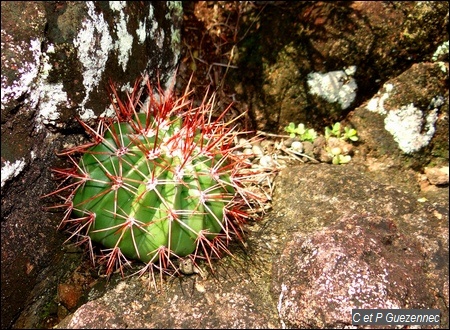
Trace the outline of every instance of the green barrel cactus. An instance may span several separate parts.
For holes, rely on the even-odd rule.
[[[61,227],[65,227],[78,241],[87,242],[93,256],[92,246],[97,244],[104,246],[100,260],[106,260],[106,271],[108,275],[133,259],[142,261],[150,268],[155,267],[165,271],[174,266],[170,259],[189,256],[194,263],[198,257],[209,260],[227,250],[228,242],[234,238],[241,239],[242,226],[249,215],[246,211],[257,196],[246,189],[244,182],[252,176],[249,161],[236,153],[234,142],[238,133],[234,129],[234,122],[223,122],[224,113],[217,118],[212,117],[212,102],[204,102],[198,107],[193,107],[187,95],[175,100],[160,93],[159,98],[153,96],[151,86],[147,84],[148,102],[140,103],[139,85],[137,85],[126,103],[119,100],[114,89],[116,117],[112,119],[102,119],[97,130],[81,122],[93,138],[93,142],[66,150],[63,154],[68,155],[74,166],[70,169],[60,169],[54,170],[69,183],[51,194],[69,191],[62,206],[67,208]]]

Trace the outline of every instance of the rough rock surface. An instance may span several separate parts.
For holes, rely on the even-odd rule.
[[[45,267],[55,264],[61,255],[62,236],[55,233],[59,217],[43,211],[45,203],[39,198],[54,189],[49,168],[57,166],[55,151],[63,149],[63,145],[74,141],[76,134],[82,132],[74,116],[79,116],[85,120],[92,119],[108,110],[110,105],[107,88],[111,78],[122,95],[145,71],[156,78],[158,72],[163,89],[173,84],[173,79],[180,52],[180,26],[182,9],[180,3],[148,2],[54,2],[50,1],[34,2],[5,1],[1,3],[1,63],[2,69],[1,86],[2,90],[1,103],[2,220],[1,224],[2,272],[2,328],[9,327],[23,307],[32,287],[41,280],[38,276]]]
[[[117,327],[188,328],[252,328],[341,327],[350,325],[351,307],[376,308],[440,308],[442,313],[442,326],[448,323],[448,269],[446,265],[448,258],[448,200],[431,198],[428,202],[418,202],[421,192],[408,186],[389,186],[389,176],[379,176],[361,166],[335,166],[322,164],[293,166],[282,171],[277,179],[273,210],[264,221],[251,225],[245,254],[237,245],[231,248],[236,257],[223,259],[215,262],[215,273],[203,278],[197,275],[171,280],[161,295],[146,289],[146,278],[133,278],[112,287],[101,297],[88,302],[59,324],[58,328]],[[445,196],[449,190],[444,188],[439,192]]]
[[[273,222],[286,227],[287,240],[274,264],[274,291],[278,299],[278,310],[282,321],[288,327],[342,327],[351,324],[349,317],[352,308],[440,308],[444,325],[448,322],[448,269],[446,265],[448,258],[448,201],[445,196],[448,192],[448,187],[441,190],[441,200],[421,193],[417,186],[394,181],[395,171],[382,169],[377,171],[354,164],[349,166],[329,167],[322,165],[299,166],[282,172],[274,202],[278,205]],[[424,195],[431,199],[426,202],[418,202]],[[412,171],[406,173],[415,176]]]
[[[156,328],[160,329],[181,328],[265,328],[271,328],[278,327],[277,314],[272,300],[265,290],[256,285],[248,275],[228,270],[222,269],[216,273],[217,278],[202,279],[198,277],[172,281],[171,285],[166,286],[165,292],[158,294],[148,288],[143,279],[134,278],[118,285],[103,296],[82,306],[73,314],[59,324],[57,328],[69,328],[73,329],[88,328]]]
[[[241,29],[246,36],[238,42],[233,63],[238,67],[230,72],[236,81],[235,90],[237,99],[246,101],[252,114],[257,120],[257,129],[280,132],[289,122],[304,123],[322,129],[324,124],[329,125],[340,119],[362,102],[370,98],[388,80],[396,77],[415,63],[431,61],[433,53],[440,44],[448,39],[447,27],[448,23],[448,3],[439,2],[383,2],[379,1],[331,2],[300,2],[292,3],[286,2],[259,2],[257,10],[241,13],[246,18]],[[310,84],[310,77],[321,77],[326,79],[313,79],[313,89]]]
[[[360,134],[360,138],[364,142],[363,157],[371,157],[378,158],[388,156],[391,161],[398,166],[405,166],[419,170],[430,163],[434,166],[442,166],[448,163],[449,137],[448,112],[448,67],[444,73],[438,63],[419,63],[413,65],[400,75],[387,81],[379,91],[369,100],[357,108],[348,116],[348,120]]]
[[[278,309],[284,325],[290,328],[340,328],[351,325],[350,317],[352,309],[425,309],[436,305],[432,292],[428,287],[425,275],[423,271],[424,263],[419,250],[412,244],[399,234],[393,221],[368,214],[358,215],[345,216],[337,220],[337,224],[309,234],[295,233],[286,246],[279,260],[274,264],[276,293],[279,298]]]

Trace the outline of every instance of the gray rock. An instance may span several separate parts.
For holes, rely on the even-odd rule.
[[[43,207],[56,203],[56,199],[43,200],[39,198],[55,189],[55,183],[51,180],[50,167],[65,166],[58,163],[55,152],[63,149],[63,144],[80,143],[82,128],[75,119],[76,115],[88,121],[108,112],[110,103],[108,87],[111,79],[122,97],[142,74],[148,73],[155,83],[159,74],[162,89],[171,87],[180,52],[180,27],[182,12],[180,3],[150,2],[14,2],[1,2],[2,42],[1,46],[2,86],[1,114],[2,198],[1,210],[2,284],[2,328],[8,328],[24,307],[27,298],[45,267],[52,267],[55,272],[61,259],[61,244],[64,240],[63,235],[54,233],[62,215],[43,211]],[[40,293],[29,299],[33,302]],[[50,285],[56,286],[56,281]]]

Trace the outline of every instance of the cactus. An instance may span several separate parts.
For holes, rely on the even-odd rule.
[[[198,258],[206,259],[211,267],[211,259],[228,251],[228,243],[234,238],[242,241],[242,226],[250,216],[249,211],[258,195],[246,188],[246,181],[259,174],[251,170],[247,159],[237,154],[234,142],[238,133],[235,129],[235,120],[224,122],[226,110],[213,120],[212,113],[214,104],[213,99],[203,101],[199,107],[193,107],[187,91],[181,98],[175,99],[160,92],[155,96],[149,83],[144,86],[148,96],[148,102],[141,104],[142,90],[137,82],[127,102],[122,102],[113,88],[113,103],[116,114],[114,119],[102,118],[96,131],[80,120],[86,130],[93,138],[93,142],[66,150],[60,154],[68,156],[74,167],[69,169],[54,169],[55,173],[64,180],[60,187],[49,195],[68,192],[64,203],[57,206],[66,208],[65,216],[59,227],[67,229],[78,242],[87,243],[95,261],[93,245],[97,243],[104,247],[99,260],[106,262],[106,274],[110,275],[117,267],[123,273],[123,265],[130,265],[130,259],[140,260],[147,265],[142,269],[179,270],[171,260],[188,256],[195,264]]]

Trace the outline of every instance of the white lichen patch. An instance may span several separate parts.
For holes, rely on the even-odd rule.
[[[31,49],[33,55],[34,61],[21,63],[17,71],[17,75],[13,81],[8,81],[7,76],[2,74],[1,77],[1,106],[2,110],[5,109],[5,105],[11,101],[17,99],[30,91],[35,80],[39,72],[39,62],[41,42],[37,39],[32,39],[29,44],[23,41],[16,43],[10,43],[8,46],[11,51],[17,54],[24,54],[25,50]],[[17,65],[16,59],[4,59],[2,55],[2,66],[8,67]],[[1,48],[4,49],[5,45],[3,40],[14,39],[3,30],[1,30],[2,42]]]
[[[277,307],[278,314],[280,318],[281,326],[282,324],[282,329],[286,329],[286,325],[283,320],[283,312],[282,314],[283,308],[283,300],[284,296],[287,291],[288,290],[286,285],[283,282],[281,286],[281,291],[279,297]]]
[[[353,76],[356,72],[357,68],[357,66],[351,66],[344,68],[344,70],[345,74],[349,76]]]
[[[434,97],[428,108],[431,109],[424,119],[424,112],[416,108],[413,103],[396,109],[385,109],[384,102],[389,98],[390,94],[394,89],[394,85],[390,83],[386,83],[380,91],[367,104],[366,109],[386,116],[384,120],[386,130],[392,134],[400,149],[406,153],[412,153],[419,150],[430,142],[435,132],[435,124],[438,117],[438,109],[444,102],[443,97]]]
[[[118,53],[118,59],[119,63],[122,67],[122,68],[125,73],[129,58],[131,54],[133,39],[132,35],[128,32],[127,28],[129,17],[125,14],[123,9],[126,7],[126,1],[110,1],[109,4],[112,11],[119,12],[119,17],[115,24],[115,28],[117,36],[117,40],[114,45],[114,47]]]
[[[146,38],[146,18],[144,18],[144,21],[139,21],[138,29],[136,29],[136,34],[138,38],[138,42],[141,44],[143,44],[145,42]]]
[[[83,84],[85,88],[86,95],[80,105],[81,109],[89,112],[88,109],[83,109],[86,103],[92,90],[97,86],[105,69],[105,66],[108,59],[109,53],[114,47],[112,39],[109,33],[109,27],[102,14],[97,14],[95,10],[94,2],[88,0],[87,4],[89,19],[84,20],[81,28],[73,42],[78,54],[78,58],[84,69],[82,73],[83,77]]]
[[[32,108],[36,107],[37,111],[36,124],[36,130],[41,131],[44,125],[57,125],[57,120],[60,116],[59,110],[62,107],[69,107],[69,102],[67,94],[63,89],[63,83],[52,84],[47,81],[50,72],[52,68],[49,62],[49,58],[48,53],[54,52],[54,46],[50,44],[46,52],[41,52],[40,44],[39,47],[32,47],[36,61],[36,64],[39,65],[40,70],[34,86],[30,92],[30,96],[29,101]]]
[[[129,82],[125,83],[125,84],[121,86],[120,90],[123,92],[130,93],[132,92],[133,88],[130,84],[130,82]]]
[[[115,114],[114,106],[112,104],[104,110],[99,116],[100,118],[107,117],[113,117]]]
[[[390,110],[384,121],[386,130],[392,134],[400,149],[406,153],[416,152],[428,144],[434,135],[435,131],[435,127],[434,127],[437,117],[438,109],[434,109],[429,112],[424,120],[422,111],[416,108],[412,102],[410,105],[404,106],[397,110]]]
[[[334,103],[338,102],[343,110],[349,107],[356,97],[357,85],[355,81],[351,75],[355,73],[356,69],[355,65],[345,69],[345,71],[333,71],[326,73],[313,72],[307,75],[307,82],[310,89],[309,92],[314,95],[318,95],[330,103]]]
[[[19,160],[17,160],[11,164],[11,162],[9,161],[5,161],[1,169],[1,187],[3,187],[6,182],[11,179],[15,177],[20,173],[22,172],[26,164],[25,158],[23,157]],[[31,150],[30,153],[31,160],[35,160],[37,156],[35,151]]]
[[[49,62],[48,53],[54,52],[54,48],[51,44],[48,46],[47,53],[42,51],[41,39],[38,38],[30,40],[29,45],[22,41],[20,44],[21,50],[17,53],[20,54],[25,51],[31,52],[33,61],[22,63],[18,71],[17,79],[9,83],[2,75],[2,109],[5,103],[11,100],[19,98],[21,95],[28,94],[28,98],[23,101],[30,109],[37,109],[36,124],[37,131],[42,130],[43,126],[48,124],[55,125],[57,120],[60,116],[58,110],[61,106],[68,106],[68,100],[67,94],[63,90],[62,84],[51,84],[47,82],[48,75],[52,68]]]
[[[86,108],[82,108],[79,112],[79,116],[81,120],[86,121],[87,121],[91,119],[96,118],[96,116],[93,110],[91,109]]]
[[[176,82],[176,70],[175,70],[171,72],[169,71],[163,75],[163,77],[166,82],[163,88],[165,91],[165,95],[166,97],[172,93]]]
[[[447,56],[448,59],[449,49],[449,42],[448,40],[444,42],[437,48],[432,57],[432,61],[437,63],[439,66],[442,72],[446,73],[447,71],[447,67],[443,61],[438,61],[439,58],[444,55],[448,55]]]
[[[111,10],[119,12],[126,8],[126,1],[109,1],[109,6]]]
[[[449,42],[448,40],[444,42],[437,48],[432,57],[432,61],[437,61],[440,56],[447,54],[449,54]]]
[[[68,106],[67,94],[63,90],[63,83],[53,84],[47,84],[44,80],[39,83],[39,87],[36,91],[38,94],[39,101],[38,108],[38,115],[36,119],[36,126],[39,131],[43,128],[42,124],[47,125],[57,125],[57,120],[60,116],[58,109],[63,105]]]
[[[24,158],[23,158],[19,160],[18,160],[13,163],[12,164],[8,161],[5,162],[1,169],[1,187],[3,187],[6,182],[7,181],[16,176],[24,169],[26,163]]]
[[[374,96],[368,103],[366,107],[367,110],[378,113],[382,114],[386,114],[387,112],[384,107],[384,103],[389,97],[394,88],[394,85],[390,83],[386,83],[383,87],[383,88],[385,92],[381,92],[381,89],[377,94],[377,96]]]
[[[164,40],[164,34],[162,30],[163,29],[160,29],[154,13],[153,5],[151,3],[149,7],[148,20],[150,22],[152,22],[150,27],[148,28],[147,37],[149,37],[158,47],[158,48],[162,49]]]

